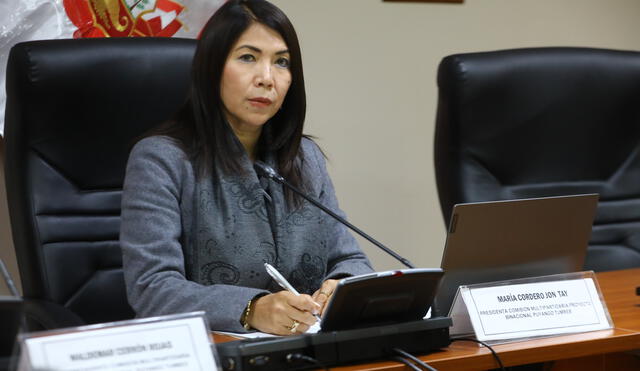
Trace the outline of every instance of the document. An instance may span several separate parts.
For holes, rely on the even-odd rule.
[[[270,337],[277,337],[280,335],[276,335],[257,331],[255,332],[245,333],[225,332],[218,331],[214,331],[214,333],[224,335],[230,336],[243,339],[257,338]],[[317,321],[314,325],[310,327],[308,331],[304,334],[313,334],[318,332],[321,330],[320,325],[320,321]]]

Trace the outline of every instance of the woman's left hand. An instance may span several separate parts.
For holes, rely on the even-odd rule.
[[[326,305],[333,294],[337,285],[338,281],[339,280],[329,279],[324,281],[319,290],[318,290],[312,295],[312,299],[321,306],[320,313],[322,316],[326,308]]]

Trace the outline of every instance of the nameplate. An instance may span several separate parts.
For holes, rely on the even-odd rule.
[[[593,272],[581,272],[569,274],[557,275],[476,285],[460,286],[451,314],[454,324],[453,335],[471,327],[477,339],[485,341],[527,338],[608,329],[614,327],[607,308],[602,298]],[[470,321],[470,326],[464,322]]]
[[[204,312],[196,312],[186,314],[158,317],[63,329],[22,335],[20,341],[22,350],[18,370],[61,370],[65,371],[94,370],[132,371],[153,370],[189,371],[194,370],[217,370]]]

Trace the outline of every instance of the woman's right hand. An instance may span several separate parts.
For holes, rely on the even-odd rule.
[[[252,327],[262,332],[280,335],[292,335],[306,332],[316,321],[314,314],[317,314],[320,308],[317,303],[312,300],[311,296],[305,294],[297,296],[290,292],[284,290],[279,292],[262,296],[255,301],[247,319],[248,324]],[[298,325],[294,326],[296,322]]]

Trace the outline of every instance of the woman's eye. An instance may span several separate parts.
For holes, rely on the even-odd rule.
[[[283,68],[289,68],[290,64],[290,63],[289,59],[282,57],[283,58],[278,58],[276,61],[276,65]]]
[[[251,62],[255,61],[255,57],[253,55],[249,54],[242,54],[238,59],[244,62]]]

